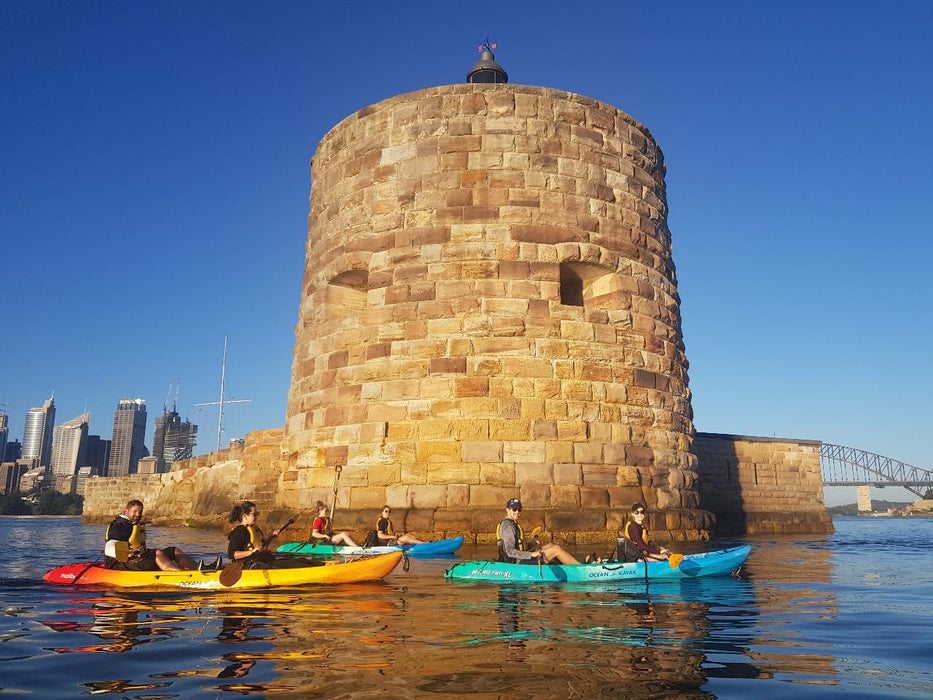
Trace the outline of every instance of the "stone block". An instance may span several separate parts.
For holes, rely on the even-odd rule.
[[[431,463],[427,465],[426,479],[428,484],[474,484],[479,483],[479,464],[466,464],[458,462],[459,463]]]
[[[590,442],[576,442],[574,445],[574,461],[578,463],[593,463],[595,464],[602,463],[602,443]],[[614,478],[615,468],[611,468]]]
[[[580,490],[578,486],[572,485],[555,484],[550,487],[550,501],[549,506],[552,508],[577,508],[580,504]]]
[[[545,443],[545,461],[556,465],[562,463],[573,463],[573,442],[557,441],[550,441]]]
[[[503,461],[508,462],[541,463],[545,462],[545,443],[540,442],[522,441],[505,441],[503,444]]]
[[[382,464],[372,464],[368,470],[368,478],[369,486],[380,486],[387,487],[399,483],[401,474],[400,466],[395,464],[388,465]]]
[[[511,487],[515,485],[515,468],[512,464],[496,463],[489,464],[480,464],[480,483],[486,485]]]
[[[466,441],[462,442],[462,458],[464,462],[501,462],[503,453],[503,443],[500,441]]]
[[[489,424],[489,436],[491,440],[514,441],[522,441],[531,439],[531,421],[523,419],[504,420],[490,419]]]
[[[536,463],[516,463],[514,470],[514,483],[519,486],[523,487],[528,485],[541,484],[549,485],[555,482],[554,473],[555,467],[550,464],[534,462]]]
[[[456,463],[461,461],[461,443],[453,441],[422,441],[417,443],[416,449],[418,461],[429,464],[436,463]]]
[[[448,499],[447,494],[448,487],[444,485],[413,485],[408,488],[409,502],[401,505],[409,505],[413,508],[418,509],[429,509],[442,508],[447,506]]]
[[[348,489],[348,493],[343,497],[348,499],[341,501],[347,503],[349,508],[356,509],[361,509],[370,508],[377,509],[382,507],[385,503],[387,495],[385,487],[356,487],[358,488]]]
[[[447,499],[446,508],[463,508],[469,506],[469,485],[465,484],[450,484],[446,486]]]
[[[583,480],[583,484],[590,487],[608,487],[617,485],[617,468],[610,466],[606,466],[595,464],[585,464],[582,466]]]
[[[476,508],[497,508],[504,518],[504,508],[505,504],[510,498],[515,497],[516,487],[513,486],[509,487],[486,485],[470,485],[470,506]]]

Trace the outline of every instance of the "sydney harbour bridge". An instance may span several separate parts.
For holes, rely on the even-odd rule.
[[[921,498],[929,490],[933,489],[933,470],[920,468],[892,458],[854,448],[831,444],[822,443],[820,449],[822,478],[824,486],[872,486],[876,487],[897,486],[905,488]]]

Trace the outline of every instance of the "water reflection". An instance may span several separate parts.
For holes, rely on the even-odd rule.
[[[855,621],[852,588],[861,600],[876,599],[865,571],[903,575],[903,571],[827,545],[826,540],[771,539],[756,542],[742,578],[697,579],[666,583],[503,586],[445,581],[441,576],[449,562],[414,562],[410,572],[398,570],[381,583],[312,587],[280,591],[160,592],[116,593],[41,586],[6,587],[0,637],[6,689],[26,692],[35,677],[50,678],[56,697],[101,694],[145,700],[227,694],[296,697],[441,697],[474,694],[484,697],[571,697],[703,698],[785,694],[790,682],[795,696],[818,697],[824,685],[875,684],[864,668],[897,668],[897,663],[853,662],[850,643],[840,628]],[[891,598],[905,614],[921,604]],[[913,689],[918,673],[911,682],[889,675],[891,684]],[[486,552],[468,551],[463,556],[480,559]],[[863,632],[874,623],[857,616]]]

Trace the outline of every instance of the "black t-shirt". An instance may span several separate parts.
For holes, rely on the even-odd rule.
[[[235,551],[244,551],[250,549],[251,541],[250,533],[248,527],[242,524],[235,527],[228,535],[228,556],[233,560]]]

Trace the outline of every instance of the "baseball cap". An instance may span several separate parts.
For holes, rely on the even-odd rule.
[[[511,498],[507,503],[505,508],[510,509],[521,511],[522,509],[522,505],[520,500],[516,498]]]

